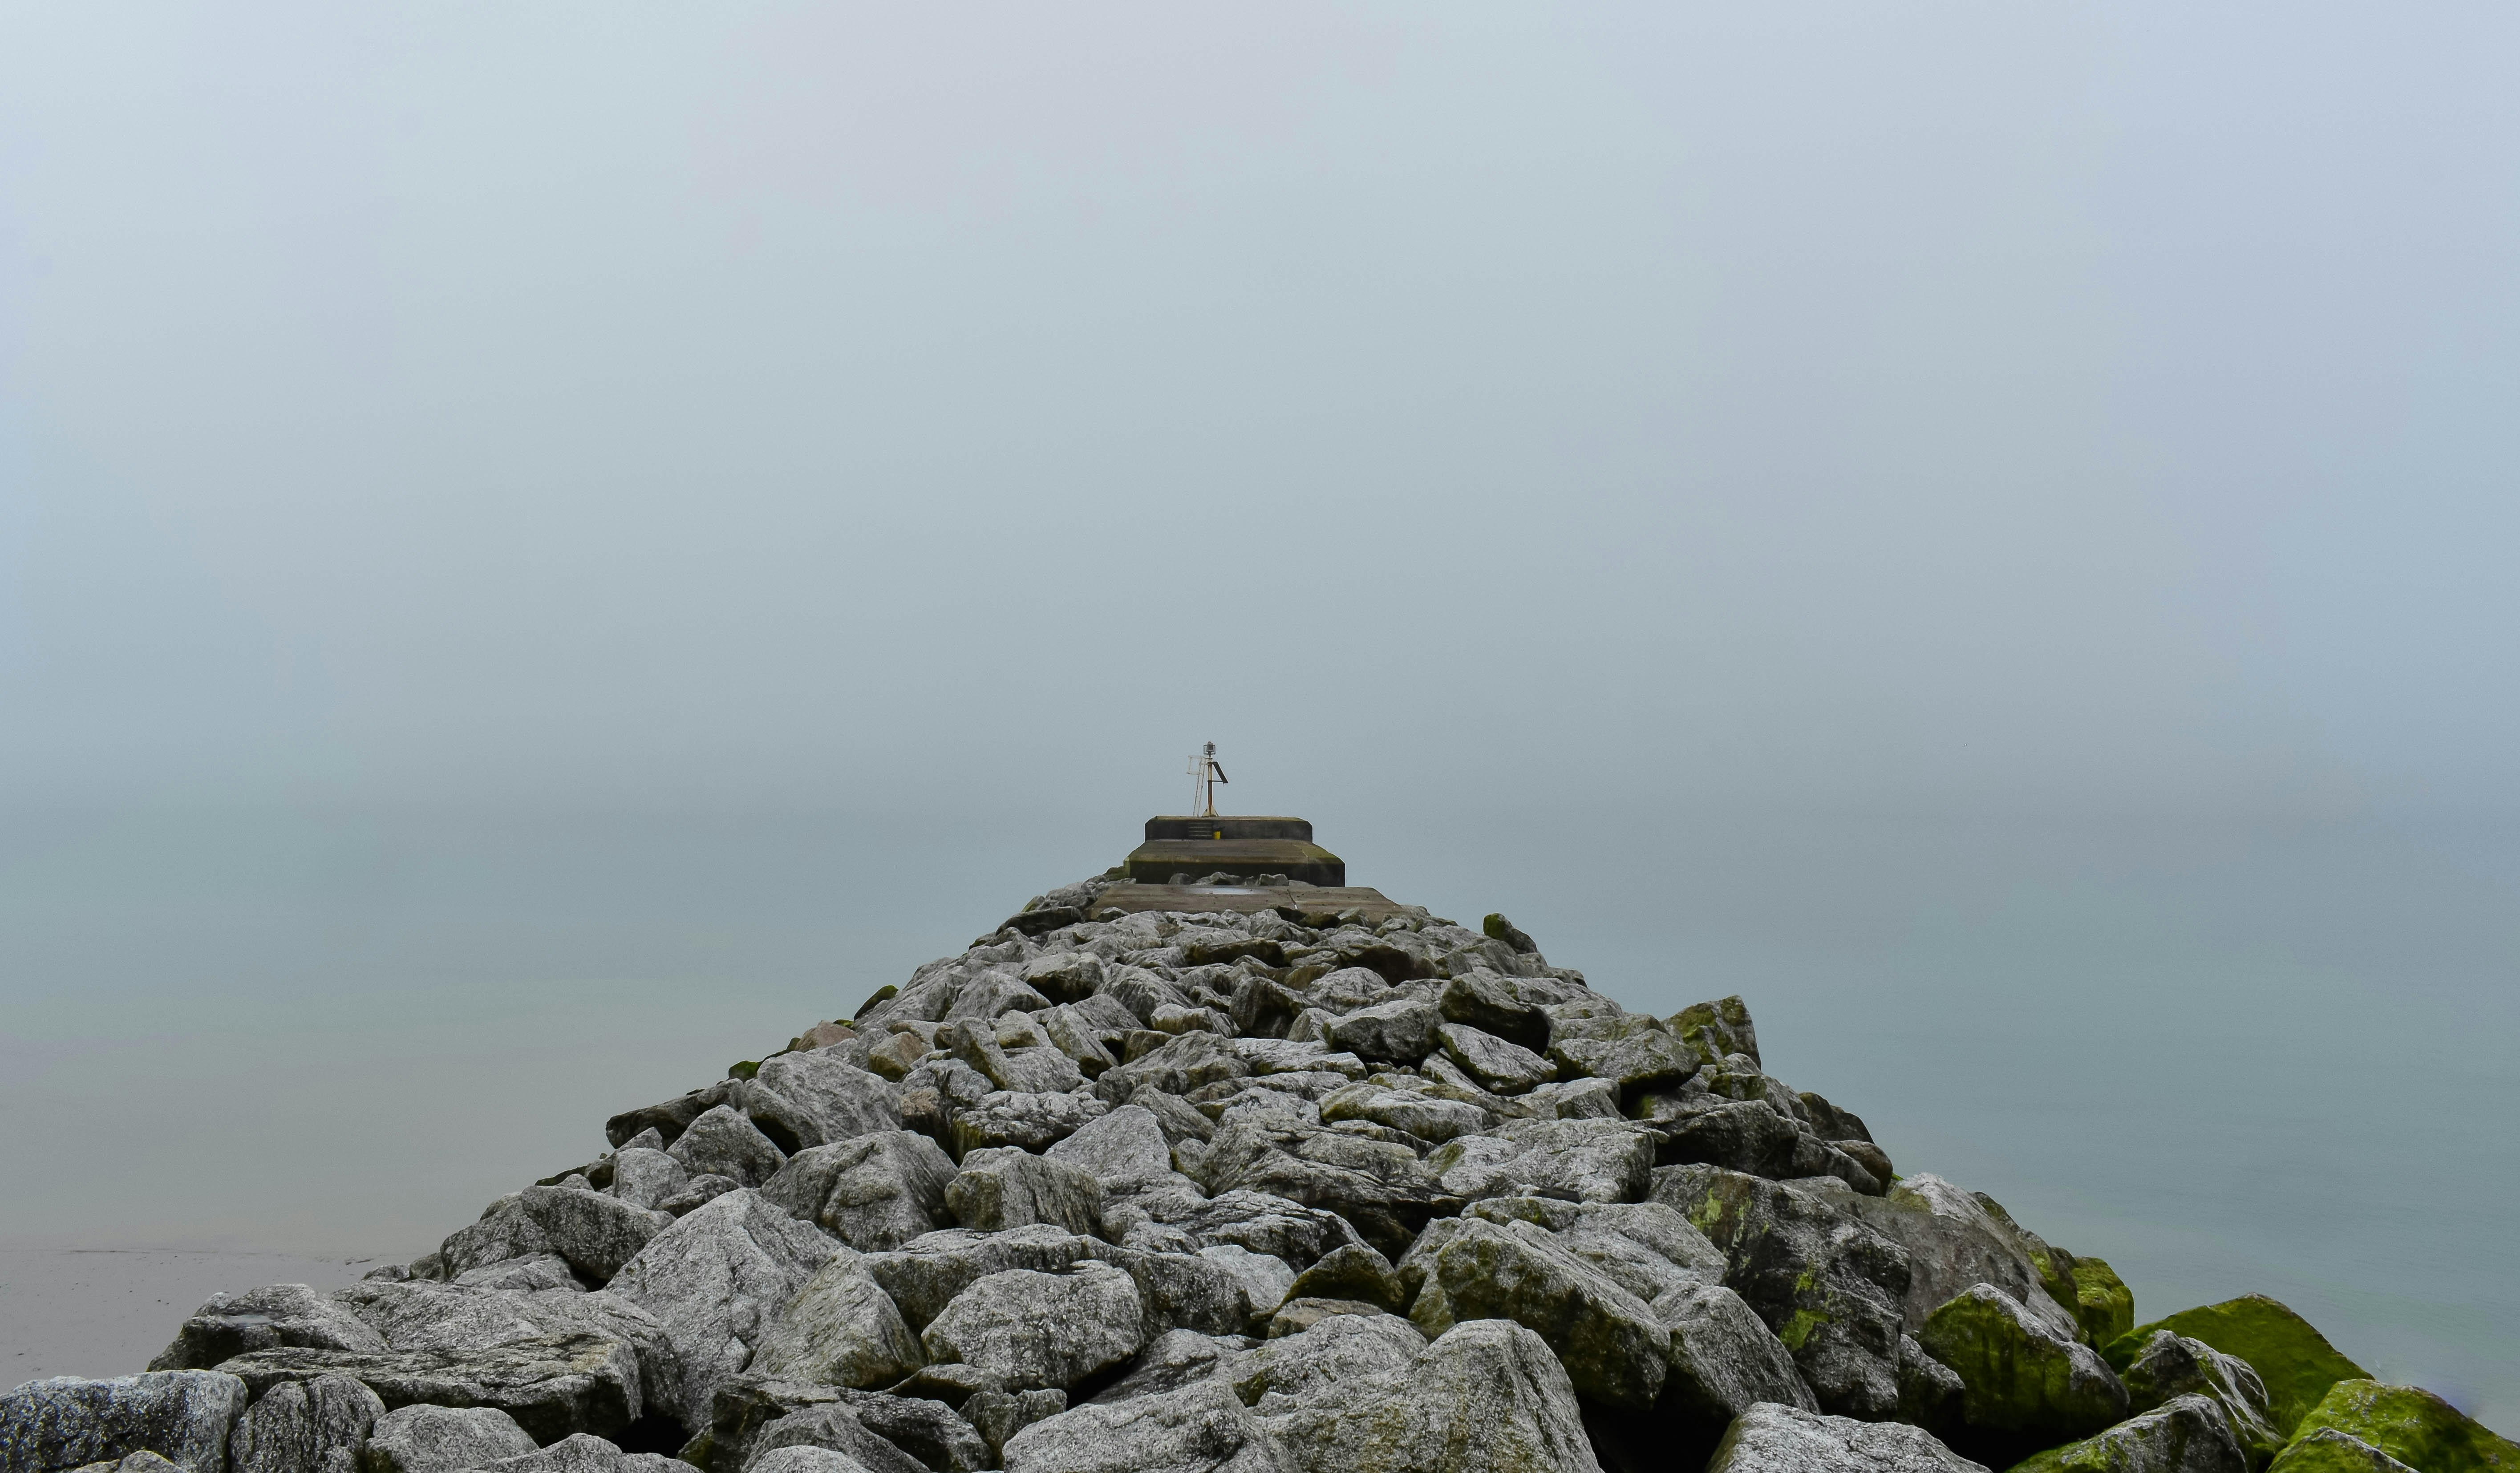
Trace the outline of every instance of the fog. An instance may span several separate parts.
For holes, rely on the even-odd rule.
[[[518,1181],[586,1157],[604,1115],[703,1082],[1127,850],[1145,817],[1187,802],[1186,754],[1219,743],[1227,811],[1304,814],[1361,882],[1464,919],[1501,908],[1622,1002],[1661,1009],[1739,990],[1780,1075],[1865,1111],[1905,1170],[1944,1170],[2128,1276],[2147,1314],[2259,1288],[2305,1308],[2348,1353],[2520,1429],[2520,1288],[2488,1272],[2520,1198],[2520,12],[2483,5],[733,7],[17,5],[0,16],[0,1243],[415,1255]],[[110,1335],[65,1278],[56,1318],[0,1337],[1,1365],[130,1371],[217,1279],[182,1280]]]
[[[2520,727],[2515,417],[2520,114],[2502,70],[2520,23],[2504,9],[1941,7],[971,10],[16,7],[0,54],[0,242],[7,437],[0,779],[12,802],[233,801],[1096,813],[1171,806],[1184,751],[1216,738],[1252,809],[1370,803],[2136,811],[2509,810]]]

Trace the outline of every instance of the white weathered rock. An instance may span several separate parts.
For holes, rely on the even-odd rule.
[[[674,1221],[671,1217],[591,1189],[530,1186],[518,1193],[521,1208],[543,1230],[557,1254],[600,1284],[608,1280],[659,1231]]]
[[[798,1222],[752,1190],[728,1192],[686,1216],[650,1242],[611,1281],[610,1291],[658,1319],[672,1347],[670,1374],[649,1390],[652,1397],[691,1428],[708,1425],[710,1399],[719,1383],[742,1370],[771,1322],[814,1272],[843,1249],[814,1227]]]
[[[371,1430],[361,1462],[364,1473],[453,1473],[485,1466],[497,1460],[536,1451],[536,1441],[506,1412],[486,1407],[457,1407],[422,1405],[403,1406],[379,1417]]]
[[[1707,1473],[1986,1473],[1982,1466],[1954,1452],[1923,1430],[1896,1422],[1869,1423],[1776,1404],[1760,1404],[1734,1419],[1708,1465]]]
[[[1438,1175],[1445,1192],[1470,1200],[1498,1196],[1539,1195],[1571,1197],[1583,1201],[1632,1203],[1641,1200],[1649,1186],[1658,1138],[1650,1130],[1622,1121],[1530,1120],[1508,1121],[1495,1135],[1459,1138],[1427,1157],[1426,1167]]]
[[[615,1153],[612,1184],[608,1189],[618,1198],[636,1207],[656,1208],[687,1186],[690,1174],[685,1166],[660,1147],[626,1146]]]
[[[1137,1284],[1128,1274],[1102,1263],[1085,1262],[1063,1274],[1015,1270],[986,1275],[956,1296],[922,1333],[928,1360],[963,1362],[1000,1377],[1008,1390],[1066,1388],[1135,1356],[1148,1340]]]
[[[228,1456],[229,1473],[351,1473],[376,1422],[386,1413],[384,1406],[372,1390],[346,1375],[324,1375],[273,1387],[243,1414],[232,1433]]]
[[[786,1154],[745,1116],[729,1105],[716,1105],[694,1120],[667,1151],[695,1177],[720,1176],[745,1187],[758,1186],[785,1165]]]
[[[860,1388],[878,1388],[893,1384],[924,1363],[925,1355],[889,1295],[867,1273],[858,1255],[844,1253],[824,1264],[794,1295],[766,1329],[745,1370],[780,1379]]]
[[[1074,1165],[1009,1146],[971,1151],[965,1156],[960,1174],[946,1186],[946,1206],[963,1227],[989,1232],[1041,1224],[1054,1225],[1073,1233],[1101,1235],[1102,1188],[1094,1176]]]
[[[1032,1424],[1014,1435],[1004,1449],[1005,1473],[1295,1473],[1283,1451],[1232,1393],[1211,1379],[1171,1392],[1107,1404],[1089,1404]]]
[[[870,1133],[845,1141],[808,1148],[791,1157],[761,1188],[764,1197],[834,1233],[850,1246],[864,1252],[887,1251],[950,1222],[945,1192],[957,1173],[954,1163],[932,1139],[916,1133],[897,1129]]]

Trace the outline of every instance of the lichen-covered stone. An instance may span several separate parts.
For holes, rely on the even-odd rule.
[[[206,1368],[246,1352],[287,1346],[341,1350],[385,1350],[383,1338],[350,1311],[304,1284],[277,1284],[233,1295],[214,1295],[186,1320],[173,1342],[148,1364],[151,1371]]]
[[[1670,1333],[1665,1402],[1688,1414],[1726,1422],[1761,1403],[1778,1403],[1816,1412],[1820,1406],[1784,1347],[1737,1295],[1718,1284],[1697,1284],[1670,1292],[1652,1302],[1653,1311]]]
[[[1410,1317],[1430,1337],[1440,1336],[1460,1322],[1490,1318],[1511,1319],[1535,1331],[1556,1356],[1580,1394],[1608,1406],[1642,1410],[1654,1405],[1667,1373],[1670,1335],[1650,1307],[1552,1240],[1551,1233],[1524,1222],[1501,1226],[1473,1220],[1462,1224],[1428,1261]]]
[[[2080,1442],[2044,1451],[2015,1465],[2013,1473],[2247,1473],[2252,1465],[2231,1430],[2220,1405],[2208,1396],[2180,1396]]]
[[[535,1439],[506,1412],[494,1408],[414,1405],[388,1411],[375,1422],[361,1459],[362,1473],[449,1473],[483,1467],[499,1459],[536,1451]]]
[[[2365,1377],[2334,1383],[2302,1420],[2295,1432],[2295,1442],[2321,1430],[2337,1432],[2361,1442],[2425,1473],[2520,1473],[2520,1446],[2488,1430],[2434,1394],[2417,1387],[2388,1385]]]
[[[2060,1336],[2001,1288],[1979,1283],[1937,1308],[1916,1339],[1933,1358],[1958,1374],[1963,1386],[1962,1412],[1967,1425],[1978,1432],[2027,1440],[2032,1447],[2088,1437],[2120,1420],[2128,1410],[2128,1393],[2117,1377],[2091,1348]]]
[[[238,1376],[208,1370],[179,1369],[99,1380],[61,1377],[29,1381],[0,1397],[0,1473],[48,1473],[150,1451],[195,1473],[224,1473],[232,1429],[248,1405],[248,1387]]]
[[[1068,1388],[1135,1356],[1148,1340],[1137,1285],[1129,1275],[1104,1264],[1087,1261],[1064,1274],[1015,1269],[984,1276],[960,1293],[926,1326],[922,1337],[929,1360],[965,1363],[999,1376],[1009,1390]]]
[[[1433,1172],[1407,1146],[1306,1124],[1289,1116],[1249,1114],[1218,1129],[1203,1163],[1205,1186],[1218,1196],[1239,1190],[1258,1191],[1336,1213],[1347,1220],[1365,1239],[1389,1253],[1403,1250],[1446,1196]]]
[[[847,1253],[826,1262],[799,1289],[765,1329],[745,1371],[786,1380],[872,1389],[893,1384],[925,1362],[924,1352],[888,1294],[865,1272],[861,1258]]]
[[[351,1473],[376,1422],[387,1411],[374,1391],[349,1376],[327,1375],[274,1387],[243,1413],[231,1436],[227,1464],[232,1473]]]
[[[2335,1350],[2318,1331],[2289,1308],[2271,1298],[2255,1294],[2186,1311],[2140,1326],[2103,1347],[2111,1364],[2125,1366],[2141,1355],[2154,1332],[2167,1329],[2247,1361],[2259,1374],[2268,1392],[2269,1412],[2277,1428],[2290,1437],[2308,1412],[2339,1381],[2368,1379],[2368,1373]]]
[[[1218,1382],[1205,1379],[1172,1392],[1106,1404],[1088,1404],[1025,1426],[1006,1443],[1004,1454],[1005,1473],[1295,1473],[1276,1440],[1261,1429],[1241,1402]]]
[[[1905,1251],[1822,1194],[1702,1164],[1656,1169],[1650,1198],[1677,1211],[1727,1257],[1724,1285],[1741,1296],[1785,1345],[1824,1411],[1868,1418],[1892,1416],[1900,1405],[1897,1352],[1910,1271]]]
[[[2075,1255],[2071,1275],[2075,1289],[2075,1302],[2067,1306],[2082,1324],[2091,1345],[2104,1349],[2131,1331],[2134,1324],[2134,1300],[2132,1292],[2103,1259]]]
[[[1866,1422],[1777,1404],[1761,1404],[1734,1419],[1706,1467],[1706,1473],[1987,1473],[1982,1465],[1957,1454],[1924,1430],[1895,1422]]]
[[[2051,1300],[2031,1248],[2007,1217],[1997,1217],[1979,1198],[1931,1174],[1916,1174],[1891,1186],[1882,1197],[1859,1196],[1846,1204],[1861,1220],[1907,1250],[1911,1272],[1910,1288],[1902,1300],[1903,1329],[1911,1335],[1920,1334],[1930,1313],[1978,1282],[1995,1285],[2061,1339],[2080,1337],[2082,1325],[2070,1307]]]
[[[1516,1473],[1543,1468],[1557,1473],[1599,1473],[1572,1382],[1542,1337],[1523,1325],[1497,1318],[1459,1323],[1390,1372],[1321,1385],[1315,1396],[1262,1396],[1255,1406],[1261,1426],[1278,1439],[1300,1473]]]
[[[1444,1192],[1467,1200],[1504,1196],[1543,1195],[1594,1202],[1636,1202],[1649,1187],[1657,1146],[1653,1132],[1625,1122],[1587,1120],[1517,1120],[1508,1122],[1495,1134],[1460,1138],[1426,1157],[1426,1168],[1437,1175]]]
[[[598,1283],[606,1282],[658,1232],[674,1221],[671,1217],[598,1191],[583,1188],[528,1186],[519,1193],[519,1206],[543,1230],[558,1255]]]
[[[2416,1473],[2408,1465],[2364,1442],[2329,1427],[2308,1430],[2290,1444],[2270,1466],[2269,1473]]]
[[[785,1165],[786,1155],[747,1117],[730,1105],[717,1105],[693,1121],[667,1151],[695,1177],[705,1175],[725,1177],[742,1186],[758,1186]]]
[[[222,1369],[244,1380],[258,1398],[284,1383],[336,1375],[352,1377],[369,1387],[392,1410],[421,1406],[493,1409],[506,1414],[538,1440],[553,1440],[582,1432],[618,1440],[642,1414],[647,1379],[634,1347],[611,1334],[574,1331],[507,1341],[483,1348],[368,1353],[284,1348],[253,1352],[222,1363]]]
[[[1386,1258],[1361,1242],[1336,1248],[1299,1274],[1285,1290],[1282,1298],[1326,1298],[1363,1301],[1395,1315],[1407,1312],[1409,1294]]]
[[[796,1216],[819,1225],[853,1248],[866,1253],[893,1249],[951,1221],[945,1192],[957,1174],[955,1164],[930,1138],[898,1129],[874,1132],[845,1141],[807,1148],[794,1155],[760,1188],[763,1196]]]
[[[817,1270],[844,1249],[811,1225],[799,1222],[756,1192],[742,1189],[721,1195],[657,1235],[613,1278],[610,1291],[651,1314],[660,1322],[673,1350],[667,1374],[649,1393],[688,1427],[705,1426],[715,1387],[742,1369],[770,1324]]]
[[[987,1231],[1046,1224],[1075,1233],[1101,1235],[1102,1187],[1092,1174],[1063,1162],[1009,1147],[970,1151],[962,1162],[962,1171],[946,1188],[946,1204],[962,1227]]]

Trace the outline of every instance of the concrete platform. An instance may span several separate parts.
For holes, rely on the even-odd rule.
[[[1125,864],[1132,881],[1165,885],[1176,872],[1202,876],[1221,871],[1242,878],[1281,873],[1291,880],[1326,886],[1344,885],[1346,877],[1343,860],[1326,849],[1307,841],[1282,838],[1151,838],[1130,853]]]
[[[1326,920],[1347,912],[1357,912],[1360,918],[1372,922],[1403,913],[1404,907],[1370,887],[1297,885],[1288,887],[1181,886],[1130,882],[1107,889],[1091,907],[1088,916],[1100,916],[1103,911],[1256,914],[1273,910],[1284,912],[1308,925],[1316,922],[1304,917],[1318,916]]]

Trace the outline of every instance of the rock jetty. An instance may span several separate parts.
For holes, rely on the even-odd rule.
[[[1497,915],[1475,930],[1402,905],[1336,911],[1300,883],[1217,914],[1097,905],[1119,872],[1041,895],[998,930],[703,1089],[610,1118],[608,1152],[500,1198],[427,1256],[336,1293],[279,1284],[205,1303],[141,1375],[29,1382],[0,1399],[0,1473],[1928,1473],[2015,1466],[2038,1473],[2520,1473],[2520,1451],[2425,1392],[2376,1383],[2280,1304],[2245,1298],[2137,1327],[2132,1296],[2104,1262],[2048,1242],[1991,1199],[1928,1174],[1902,1175],[1856,1112],[1766,1073],[1750,1010],[1732,996],[1661,1016],[1627,1011]]]

